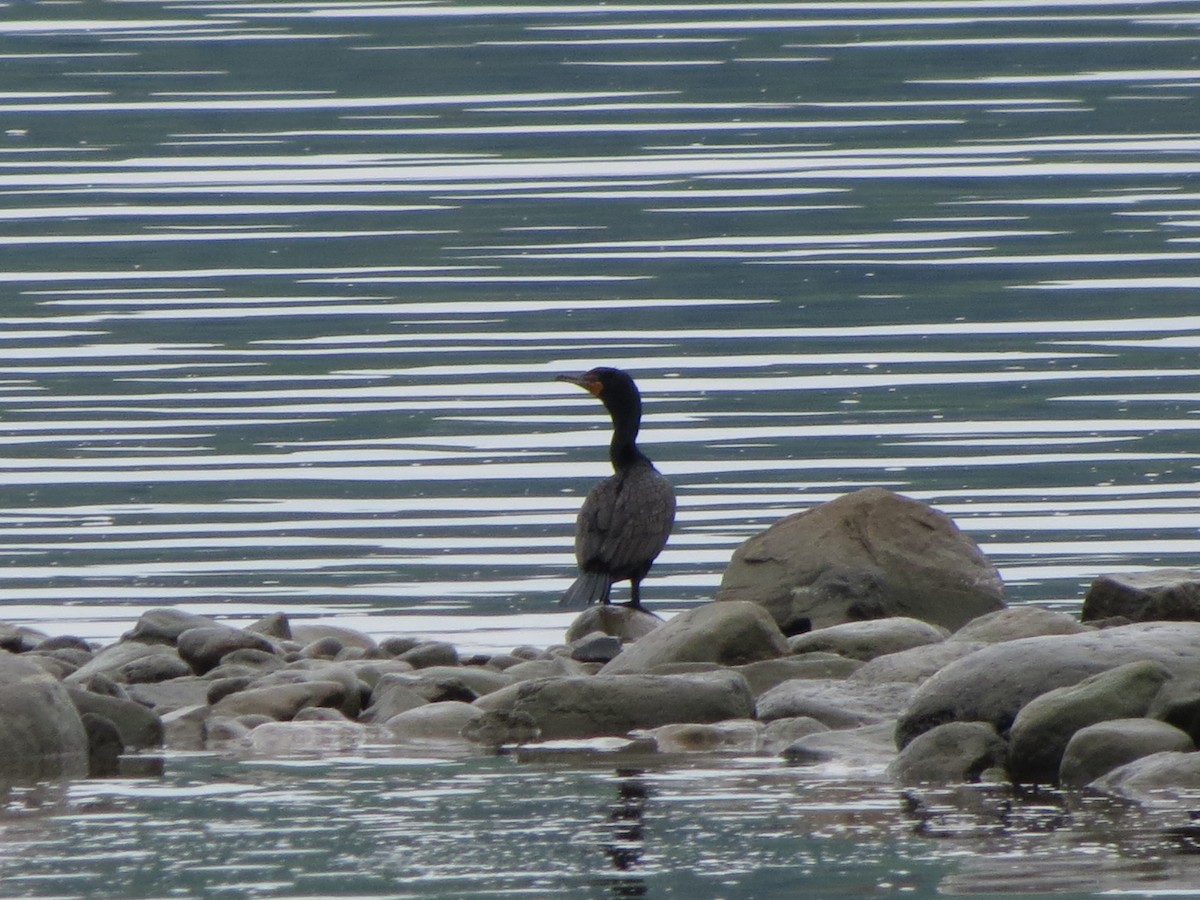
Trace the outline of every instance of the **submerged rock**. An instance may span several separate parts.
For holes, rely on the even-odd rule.
[[[84,724],[65,687],[38,667],[6,652],[0,650],[0,783],[22,782],[44,778],[85,775],[88,771],[89,739]]]
[[[998,572],[970,537],[962,533],[949,517],[923,503],[880,488],[866,488],[786,518],[739,546],[724,574],[717,599],[753,601],[765,607],[783,628],[805,619],[816,629],[851,621],[898,616],[910,617],[953,630],[978,616],[1004,607],[1003,588]]]
[[[1194,807],[1194,793],[1200,790],[1200,752],[1172,752],[1168,751],[1153,754],[1123,765],[1090,783],[1088,787],[1102,793],[1147,804],[1182,802]]]

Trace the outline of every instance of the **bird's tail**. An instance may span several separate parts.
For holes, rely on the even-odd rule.
[[[585,573],[581,574],[563,595],[560,601],[560,605],[571,607],[589,606],[598,602],[603,603],[608,602],[612,585],[612,581],[609,575],[602,573]]]

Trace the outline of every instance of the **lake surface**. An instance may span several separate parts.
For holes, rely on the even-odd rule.
[[[570,618],[555,602],[572,577],[572,518],[588,486],[606,471],[607,417],[594,399],[552,377],[610,363],[633,371],[647,399],[642,442],[680,494],[676,533],[643,587],[647,604],[668,614],[710,598],[734,547],[773,520],[862,486],[881,484],[937,505],[977,539],[1003,572],[1011,601],[1075,611],[1094,575],[1193,563],[1198,556],[1200,377],[1200,17],[1193,2],[905,2],[534,4],[363,2],[95,2],[15,2],[0,7],[0,589],[6,620],[108,641],[150,606],[173,605],[239,620],[278,610],[386,634],[426,634],[478,651],[557,642]],[[392,836],[365,784],[395,776],[399,796],[416,770],[366,764],[277,771],[288,803],[345,810],[345,828],[373,835],[358,862],[387,881],[346,887],[364,896],[402,895],[405,868],[378,855]],[[900,838],[900,800],[879,787],[882,831],[848,832],[847,870],[818,855],[824,895],[883,887],[884,870],[922,871],[904,891],[927,895],[962,849]],[[178,759],[162,784],[72,786],[58,803],[85,844],[125,816],[189,815],[187,784],[209,782],[208,761]],[[436,785],[513,779],[504,814],[545,774],[496,761],[438,763]],[[695,886],[667,856],[694,846],[682,838],[657,858],[651,881],[660,892],[764,896],[741,875]],[[547,806],[613,792],[612,776],[570,771],[538,788]],[[94,870],[113,895],[160,896],[174,890],[116,858]],[[0,894],[37,896],[76,891],[10,854]],[[787,769],[730,792],[771,806],[803,779]],[[236,885],[224,874],[210,882],[233,894],[327,894],[330,882]],[[258,821],[203,812],[177,833],[238,834]],[[473,833],[488,815],[439,809],[449,835]],[[708,872],[773,851],[721,849]],[[234,793],[217,807],[247,810],[268,796]],[[507,890],[543,890],[517,862]],[[750,831],[791,832],[769,808]],[[807,853],[781,841],[784,869]]]

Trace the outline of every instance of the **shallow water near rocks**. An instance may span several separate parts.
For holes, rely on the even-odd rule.
[[[368,631],[449,639],[466,652],[556,643],[570,620],[554,603],[571,578],[571,524],[584,490],[605,471],[606,420],[594,400],[550,379],[604,362],[632,369],[647,398],[643,443],[681,496],[676,534],[644,586],[648,604],[668,615],[710,598],[734,546],[773,520],[861,486],[882,484],[938,505],[979,541],[1003,572],[1011,600],[1075,611],[1093,575],[1196,562],[1200,239],[1199,22],[1191,0],[938,3],[443,4],[111,1],[9,4],[0,24],[0,595],[5,620],[111,641],[150,606],[173,605],[242,622],[276,610]],[[169,756],[163,777],[14,789],[0,819],[0,896],[601,896],[933,896],[937,891],[1184,896],[1200,892],[1186,835],[1163,838],[1163,816],[1092,804],[1069,814],[1035,797],[921,815],[883,782],[756,759],[671,767],[637,776],[500,759],[395,760],[381,752],[312,762]],[[630,849],[617,821],[645,790],[643,839]]]

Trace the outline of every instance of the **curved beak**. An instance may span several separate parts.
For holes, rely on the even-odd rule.
[[[601,381],[593,376],[589,372],[582,375],[557,375],[554,380],[574,384],[585,389],[595,396],[599,397],[603,386]]]

